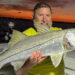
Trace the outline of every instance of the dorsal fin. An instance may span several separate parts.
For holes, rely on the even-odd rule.
[[[13,30],[12,36],[8,44],[9,49],[10,48],[16,44],[18,42],[26,37],[27,37],[27,36],[20,32],[16,30]]]

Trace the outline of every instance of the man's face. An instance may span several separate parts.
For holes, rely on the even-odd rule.
[[[52,21],[50,8],[44,7],[42,8],[40,8],[36,10],[35,16],[34,20],[36,24],[36,21],[38,24],[39,22],[41,26],[42,25],[46,27],[50,27],[52,25]]]

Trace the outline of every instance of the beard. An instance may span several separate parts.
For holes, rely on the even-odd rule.
[[[52,23],[50,26],[48,23],[44,23],[44,22],[39,23],[35,21],[34,20],[34,25],[38,32],[39,33],[43,33],[51,31],[50,30],[51,25],[52,27]]]

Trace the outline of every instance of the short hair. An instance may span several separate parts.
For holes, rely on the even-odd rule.
[[[50,8],[51,14],[52,12],[51,6],[46,3],[41,2],[37,4],[36,3],[36,7],[35,5],[33,12],[34,11],[33,19],[35,16],[36,10],[40,8],[47,7],[45,8]]]

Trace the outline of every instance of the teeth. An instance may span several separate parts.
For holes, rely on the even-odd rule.
[[[48,25],[48,23],[40,23],[43,25]]]

